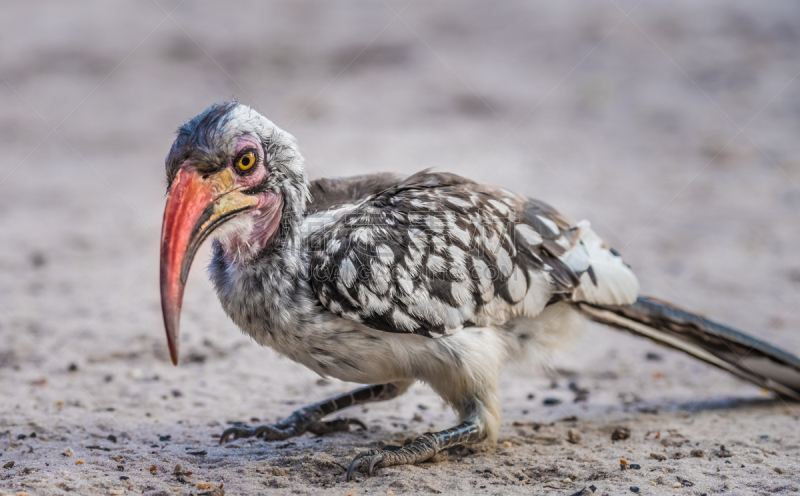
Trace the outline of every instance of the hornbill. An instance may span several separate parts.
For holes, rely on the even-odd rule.
[[[639,284],[631,268],[583,221],[576,222],[544,203],[498,187],[480,184],[453,174],[422,171],[407,177],[388,173],[309,181],[295,138],[252,109],[235,101],[213,105],[180,127],[165,162],[169,187],[162,227],[160,280],[163,314],[171,359],[177,365],[179,320],[185,283],[194,256],[205,239],[214,233],[210,276],[225,312],[248,336],[322,375],[368,385],[298,410],[283,421],[254,428],[234,426],[221,434],[220,442],[254,436],[277,441],[308,432],[319,434],[346,430],[362,422],[347,418],[324,420],[326,416],[350,406],[396,398],[416,380],[426,383],[458,412],[460,423],[451,429],[423,434],[408,445],[363,451],[348,465],[347,480],[358,470],[371,474],[375,468],[420,462],[451,446],[497,440],[502,409],[498,398],[498,376],[504,366],[528,348],[541,358],[571,340],[586,318],[616,327],[680,350],[787,398],[800,399],[800,358],[744,334],[655,299],[639,296]]]

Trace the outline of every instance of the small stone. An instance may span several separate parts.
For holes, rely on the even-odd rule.
[[[630,429],[625,427],[617,427],[612,433],[611,437],[612,441],[626,440],[630,438]]]
[[[8,469],[10,469],[14,467],[15,463],[15,461],[7,461],[3,466],[3,468]]]
[[[682,486],[683,485],[679,482],[677,482],[673,484],[673,488],[681,488]]]
[[[570,443],[574,444],[578,444],[581,442],[582,436],[580,431],[576,429],[572,428],[567,431],[567,439]]]
[[[553,406],[561,404],[562,402],[563,401],[558,398],[552,397],[548,397],[543,400],[543,405],[548,406]]]
[[[781,474],[785,473],[784,472],[784,470],[782,468],[778,467],[774,467],[773,469],[776,473]],[[12,462],[11,462],[12,464],[14,463]]]
[[[125,469],[126,468],[122,465],[117,465],[116,469],[118,470],[116,471],[124,471]]]
[[[213,484],[209,483],[197,483],[196,486],[197,489],[202,489],[200,490],[207,489],[211,489],[213,488]]]
[[[30,258],[33,266],[38,268],[44,266],[46,263],[46,259],[43,253],[37,251],[32,253]]]
[[[564,478],[562,482],[566,484],[568,484],[572,482],[573,481],[569,478]]]
[[[161,436],[159,437],[159,441],[164,442],[170,441],[171,439],[171,435],[164,435],[166,436]]]
[[[72,457],[74,454],[74,452],[71,447],[67,447],[61,454],[63,456],[68,457]]]
[[[630,464],[629,468],[632,470],[640,470],[641,468],[642,467],[638,464]]]
[[[108,491],[110,495],[121,495],[125,493],[124,489],[112,489]]]
[[[23,440],[27,438],[27,435],[23,434],[19,434],[17,437],[18,440]]]
[[[646,360],[651,361],[660,361],[662,360],[662,356],[658,353],[654,352],[648,352],[646,355]]]
[[[726,449],[725,445],[720,445],[720,449],[714,453],[718,457],[725,458],[729,458],[733,456],[733,453]]]
[[[692,457],[698,458],[702,458],[706,456],[704,450],[698,449],[694,449],[696,450],[691,450],[690,455]]]
[[[532,393],[530,393],[527,395],[527,399],[529,400],[533,400],[535,397],[536,396]]]
[[[394,491],[390,489],[391,490],[388,490],[386,494],[389,495],[394,495]]]
[[[640,491],[638,486],[632,486],[628,489],[632,492],[635,493],[639,493],[639,491]]]
[[[172,474],[178,476],[183,475],[183,468],[181,464],[176,464],[172,472]]]
[[[117,442],[117,438],[115,435],[111,434],[112,435],[107,436],[107,440],[111,441],[111,442],[115,443]]]
[[[668,458],[665,455],[656,453],[650,453],[650,458],[660,461],[664,461]]]
[[[127,480],[130,478],[127,476],[120,476],[119,479],[122,480]]]
[[[68,366],[68,372],[74,372],[78,371],[78,365],[75,363],[70,363]]]
[[[83,465],[85,463],[84,460],[80,459],[79,459],[75,461],[75,465]]]

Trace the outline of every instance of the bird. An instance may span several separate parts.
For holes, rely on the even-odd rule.
[[[346,480],[386,467],[419,463],[452,446],[496,442],[502,421],[497,379],[505,366],[529,352],[542,361],[575,340],[587,320],[599,322],[686,353],[788,399],[800,400],[800,358],[758,339],[655,298],[643,296],[633,269],[584,220],[576,221],[542,201],[453,174],[426,169],[410,175],[381,172],[350,177],[309,180],[296,138],[250,107],[235,100],[214,104],[181,126],[164,162],[168,187],[160,244],[160,285],[163,316],[171,362],[178,365],[179,323],[185,285],[197,249],[213,234],[209,274],[222,307],[231,320],[250,338],[321,375],[363,385],[358,389],[300,408],[281,422],[254,427],[239,424],[222,432],[219,444],[254,436],[271,442],[310,433],[319,435],[366,427],[359,419],[327,417],[351,406],[398,398],[416,381],[426,384],[454,409],[460,421],[451,428],[421,434],[408,444],[366,450],[356,455],[347,467]]]

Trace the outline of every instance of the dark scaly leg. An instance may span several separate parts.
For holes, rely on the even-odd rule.
[[[277,441],[301,435],[307,431],[319,435],[333,432],[348,431],[351,425],[356,425],[362,428],[367,428],[360,420],[349,418],[343,418],[326,421],[321,420],[327,415],[352,406],[366,403],[389,400],[402,394],[409,386],[410,382],[397,382],[393,383],[366,386],[299,409],[292,413],[289,417],[274,424],[261,426],[253,428],[241,427],[233,427],[225,430],[220,437],[220,445],[232,439],[246,438],[255,436],[263,438],[268,441]]]
[[[472,421],[465,421],[457,426],[446,430],[433,433],[426,433],[416,438],[412,443],[399,448],[375,449],[366,451],[357,455],[348,468],[346,478],[347,482],[352,480],[354,472],[360,470],[371,476],[375,468],[387,467],[396,465],[415,464],[435,456],[440,450],[461,444],[470,444],[482,441],[486,436],[478,424]]]

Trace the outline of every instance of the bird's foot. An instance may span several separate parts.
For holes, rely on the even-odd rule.
[[[262,438],[267,441],[278,441],[301,435],[306,432],[310,432],[316,435],[322,435],[337,432],[344,432],[349,431],[351,425],[355,425],[362,429],[367,429],[366,425],[360,420],[352,418],[340,418],[324,421],[295,414],[285,420],[272,424],[255,427],[232,427],[225,430],[220,437],[219,444],[223,444],[231,440],[253,437]]]
[[[349,466],[346,475],[346,481],[351,481],[357,471],[365,472],[368,476],[372,475],[375,469],[399,465],[406,465],[419,463],[436,455],[440,448],[440,442],[434,434],[427,433],[417,438],[411,443],[403,447],[387,446],[382,449],[374,449],[362,452],[355,457]]]

